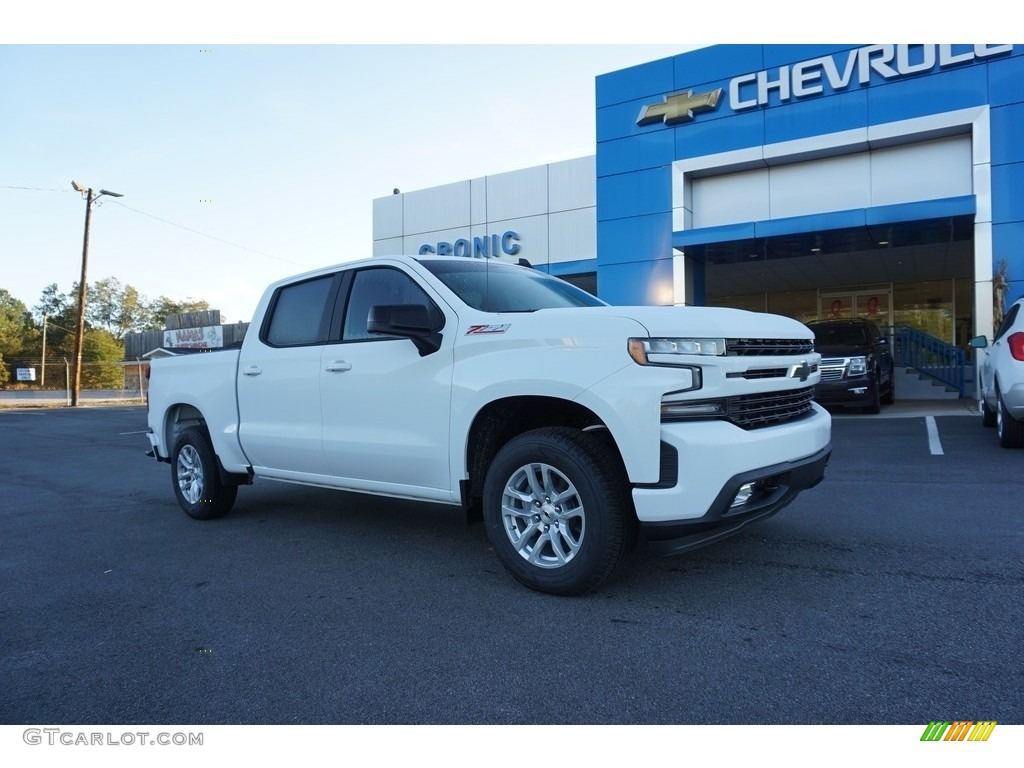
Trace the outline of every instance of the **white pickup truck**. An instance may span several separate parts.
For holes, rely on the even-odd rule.
[[[672,555],[711,543],[775,512],[821,480],[831,452],[831,416],[812,400],[819,373],[812,332],[800,322],[780,316],[720,308],[611,306],[565,282],[528,267],[471,258],[387,257],[323,268],[269,286],[240,348],[153,361],[148,416],[149,455],[170,464],[174,491],[185,512],[197,519],[219,518],[232,508],[239,485],[261,478],[463,506],[470,520],[482,517],[488,538],[510,574],[533,589],[562,595],[592,591],[609,578],[634,547],[639,529],[653,552]]]

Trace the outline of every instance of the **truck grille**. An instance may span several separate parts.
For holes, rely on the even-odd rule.
[[[813,340],[795,339],[767,339],[746,338],[742,339],[726,339],[727,354],[731,356],[774,355],[781,356],[810,354],[813,350]]]
[[[728,420],[745,429],[753,429],[776,425],[802,418],[813,410],[812,403],[815,387],[807,387],[802,389],[779,392],[736,396],[728,398],[726,402]]]
[[[845,372],[847,361],[845,358],[830,358],[828,359],[822,359],[820,365],[821,381],[836,381],[842,379]]]

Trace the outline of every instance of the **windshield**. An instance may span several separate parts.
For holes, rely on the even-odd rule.
[[[491,262],[486,259],[424,259],[420,262],[468,305],[474,309],[490,312],[531,312],[541,309],[606,305],[601,300],[569,283],[531,268]]]
[[[823,347],[834,346],[865,346],[868,342],[868,338],[864,327],[855,325],[817,326],[811,326],[815,336],[816,344]]]

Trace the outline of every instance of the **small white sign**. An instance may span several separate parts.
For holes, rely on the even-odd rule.
[[[34,382],[36,379],[36,368],[16,368],[16,375],[17,381],[21,381]]]

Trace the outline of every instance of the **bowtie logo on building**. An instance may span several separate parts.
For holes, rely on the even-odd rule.
[[[686,91],[666,95],[661,102],[644,106],[641,111],[636,121],[637,125],[642,126],[661,122],[669,126],[693,120],[696,112],[703,112],[715,110],[722,92],[722,87],[715,90],[695,95],[692,88]]]

